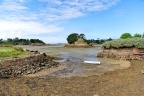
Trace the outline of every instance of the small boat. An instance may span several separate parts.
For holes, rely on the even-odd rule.
[[[144,52],[136,52],[132,53],[135,55],[144,55]]]
[[[84,61],[84,63],[96,64],[100,64],[102,62],[96,61]]]

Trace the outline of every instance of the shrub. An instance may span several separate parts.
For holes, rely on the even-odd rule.
[[[102,47],[105,49],[116,48],[114,49],[121,48],[128,48],[133,47],[140,48],[144,48],[144,38],[129,38],[127,39],[119,39],[111,41],[108,41],[103,44]]]
[[[131,34],[129,33],[123,33],[120,38],[123,39],[132,38]]]

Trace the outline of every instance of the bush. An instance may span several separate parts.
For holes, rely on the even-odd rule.
[[[137,37],[141,38],[142,36],[142,35],[137,33],[132,37]]]
[[[111,41],[108,41],[103,44],[102,47],[105,49],[116,48],[114,49],[123,48],[128,48],[133,47],[140,48],[144,48],[144,38],[129,38],[127,39],[119,39]]]
[[[120,38],[123,39],[132,38],[131,34],[129,33],[123,33]]]

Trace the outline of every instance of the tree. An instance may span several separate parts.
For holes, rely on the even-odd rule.
[[[131,34],[129,33],[123,33],[120,38],[123,39],[132,38]]]
[[[71,33],[73,34],[70,34],[67,38],[68,43],[71,44],[75,43],[75,41],[77,41],[79,37],[79,34],[75,33]]]
[[[13,43],[14,45],[18,45],[19,43],[19,38],[17,37],[13,39]]]
[[[137,37],[141,38],[142,36],[142,35],[137,33],[132,37]]]
[[[85,40],[85,34],[81,34],[80,33],[79,38],[83,38],[81,39]]]
[[[7,40],[7,44],[12,44],[13,43],[13,39],[9,38]]]

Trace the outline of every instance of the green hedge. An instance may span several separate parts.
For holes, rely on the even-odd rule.
[[[144,38],[130,38],[126,39],[119,39],[111,41],[106,41],[108,42],[103,43],[102,47],[105,49],[116,48],[114,49],[123,48],[128,48],[133,47],[140,48],[144,48]]]

